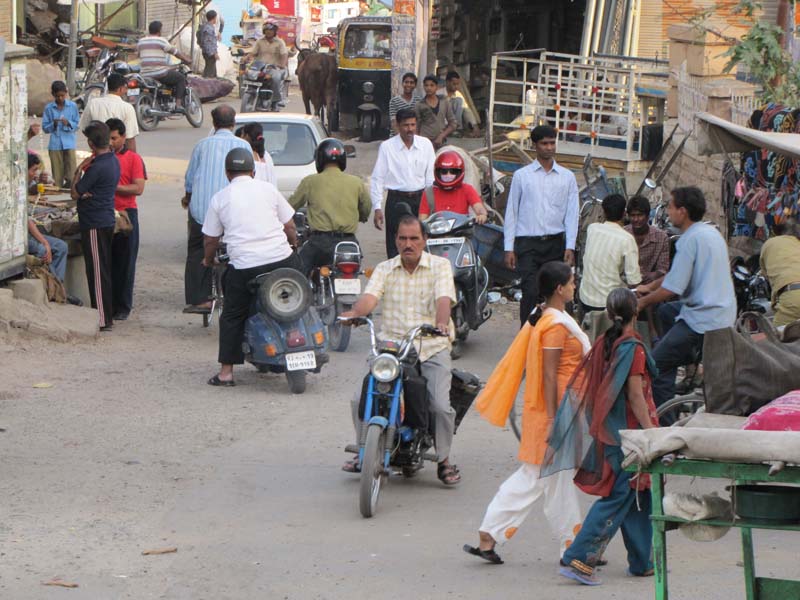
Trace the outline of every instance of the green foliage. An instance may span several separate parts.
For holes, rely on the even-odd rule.
[[[724,72],[730,72],[738,65],[744,65],[763,88],[763,99],[768,102],[775,102],[790,106],[800,106],[800,66],[794,63],[791,56],[782,46],[783,29],[775,24],[759,22],[755,13],[761,9],[761,2],[753,0],[741,0],[734,10],[749,22],[750,29],[737,43],[724,54],[730,58]]]

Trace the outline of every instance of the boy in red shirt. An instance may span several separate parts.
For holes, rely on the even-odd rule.
[[[147,176],[142,158],[135,152],[127,148],[125,123],[119,119],[113,118],[106,121],[111,133],[110,143],[120,165],[120,177],[115,196],[115,211],[126,211],[133,228],[129,233],[115,233],[112,242],[112,297],[114,320],[126,320],[132,310],[135,267],[138,254],[139,236],[138,209],[135,197],[142,194]]]
[[[465,171],[464,163],[460,155],[454,151],[444,151],[436,159],[434,167],[434,181],[433,192],[435,205],[432,211],[425,196],[420,203],[419,218],[425,220],[431,213],[446,211],[467,215],[470,207],[474,210],[476,222],[480,224],[487,222],[488,213],[480,198],[479,194],[471,185],[463,183]]]

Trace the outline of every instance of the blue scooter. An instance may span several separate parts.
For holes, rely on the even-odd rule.
[[[312,304],[312,292],[308,279],[299,271],[289,268],[282,268],[256,277],[249,284],[255,293],[254,311],[246,323],[243,349],[246,361],[254,365],[261,372],[285,373],[290,391],[295,394],[302,394],[306,388],[306,376],[308,372],[319,373],[322,367],[329,359],[327,351],[328,343],[324,324]]]

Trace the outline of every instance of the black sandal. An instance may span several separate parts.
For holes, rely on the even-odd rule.
[[[479,557],[493,564],[504,564],[504,562],[494,549],[486,550],[482,550],[478,547],[475,547],[465,544],[462,549],[469,554]]]
[[[456,465],[439,463],[437,470],[437,477],[442,483],[448,486],[457,485],[461,480],[460,473]]]
[[[234,380],[221,380],[218,374],[209,379],[207,383],[212,386],[223,387],[233,387],[236,385]]]

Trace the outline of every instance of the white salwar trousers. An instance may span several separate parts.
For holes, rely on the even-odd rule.
[[[525,463],[504,482],[489,505],[479,530],[491,535],[498,544],[503,544],[514,535],[530,512],[534,504],[540,496],[544,495],[544,512],[553,532],[560,540],[560,556],[572,542],[580,528],[582,521],[578,500],[577,490],[573,480],[575,474],[574,470],[562,471],[540,479],[540,465]]]

